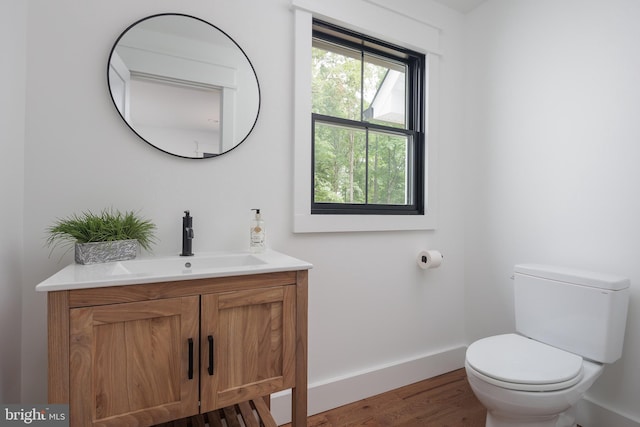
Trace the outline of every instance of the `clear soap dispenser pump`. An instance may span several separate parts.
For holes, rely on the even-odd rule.
[[[260,209],[252,209],[255,213],[254,219],[252,218],[250,226],[250,244],[249,246],[250,252],[256,253],[265,251],[266,245],[266,233],[264,221],[261,216]]]

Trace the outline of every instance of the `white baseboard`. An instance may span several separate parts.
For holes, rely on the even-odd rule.
[[[461,346],[434,353],[371,368],[343,376],[309,384],[308,393],[308,415],[312,415],[423,380],[437,376],[463,367],[465,356],[466,346]],[[271,411],[278,425],[290,422],[291,418],[291,394],[289,390],[272,395]]]
[[[640,420],[635,419],[631,416],[617,412],[603,404],[595,402],[587,396],[579,401],[577,405],[576,416],[577,424],[583,427],[640,427]]]

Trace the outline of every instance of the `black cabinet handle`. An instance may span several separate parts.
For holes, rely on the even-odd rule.
[[[194,350],[193,343],[193,339],[189,337],[188,342],[188,378],[189,380],[193,379],[194,360],[194,356],[193,351]]]
[[[209,353],[209,362],[208,371],[209,375],[213,375],[214,369],[214,339],[212,335],[208,335]]]

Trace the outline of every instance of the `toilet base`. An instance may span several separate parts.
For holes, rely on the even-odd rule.
[[[518,426],[531,427],[577,427],[575,420],[575,406],[557,416],[540,418],[538,417],[527,420],[505,416],[494,412],[487,412],[486,422],[485,427],[514,427]]]
[[[514,418],[502,416],[499,414],[488,412],[487,414],[485,427],[490,427],[557,427],[558,416],[539,418],[524,419],[520,418]]]

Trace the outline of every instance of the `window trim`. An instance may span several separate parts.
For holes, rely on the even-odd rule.
[[[415,230],[431,230],[437,227],[437,185],[438,167],[437,156],[439,73],[439,31],[432,26],[378,7],[367,2],[355,0],[354,8],[330,8],[324,0],[291,0],[294,7],[294,102],[293,207],[294,211],[293,232],[298,233]],[[312,215],[310,207],[311,190],[310,186],[312,146],[309,139],[311,134],[311,75],[309,67],[311,59],[312,37],[312,21],[314,16],[345,28],[353,28],[379,39],[388,40],[395,44],[426,54],[426,74],[424,83],[426,92],[423,120],[425,124],[424,163],[426,167],[425,184],[423,189],[424,211],[423,215],[336,215],[332,214]],[[395,25],[382,25],[391,22]]]

